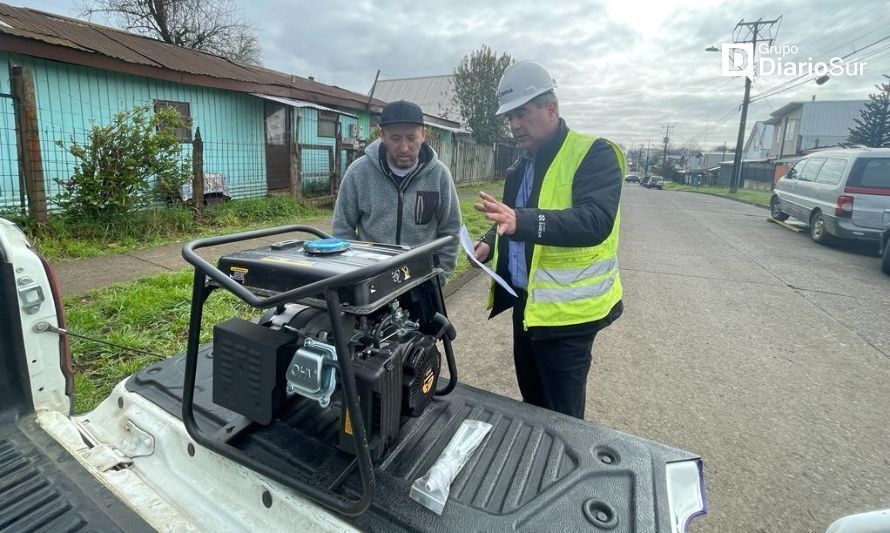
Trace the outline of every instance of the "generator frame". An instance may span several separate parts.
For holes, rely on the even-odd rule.
[[[293,232],[308,233],[317,238],[331,238],[328,234],[314,227],[302,225],[289,225],[196,240],[184,245],[182,252],[184,259],[195,268],[194,274],[183,389],[182,418],[187,432],[198,444],[281,484],[336,512],[349,516],[357,516],[369,508],[374,496],[374,471],[355,380],[351,358],[344,355],[331,363],[339,373],[338,380],[342,385],[343,399],[349,412],[358,414],[350,417],[357,444],[356,457],[326,491],[301,479],[292,477],[250,456],[229,442],[238,435],[248,430],[255,423],[245,417],[215,433],[204,432],[197,421],[194,410],[194,397],[203,310],[207,298],[217,288],[225,289],[252,307],[262,310],[322,294],[329,314],[335,348],[339,354],[348,354],[348,341],[339,317],[343,309],[337,289],[400,267],[407,262],[431,254],[453,242],[454,237],[442,237],[369,267],[337,275],[267,297],[258,296],[197,254],[198,249]],[[359,499],[350,499],[335,492],[336,487],[345,480],[357,464],[360,476],[361,490]],[[457,385],[457,371],[450,337],[442,336],[449,371],[449,384],[435,392],[439,396],[447,394]],[[436,305],[439,313],[446,314],[438,274],[430,279],[437,287]]]

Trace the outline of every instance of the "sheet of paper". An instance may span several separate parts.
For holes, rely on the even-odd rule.
[[[510,294],[515,297],[517,297],[517,295],[510,285],[506,281],[490,268],[476,259],[474,253],[474,245],[467,229],[466,226],[462,226],[459,233],[461,244],[469,259],[471,261],[479,267],[490,277]]]

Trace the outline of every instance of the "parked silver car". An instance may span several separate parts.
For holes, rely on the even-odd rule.
[[[881,268],[885,274],[890,275],[890,221],[884,229],[882,236],[882,248],[881,253],[882,257]]]
[[[882,231],[890,221],[890,149],[840,149],[823,151],[811,154],[798,161],[776,184],[771,202],[771,216],[779,221],[792,217],[810,225],[810,237],[816,242],[823,243],[831,237],[846,239],[872,241],[880,247]]]

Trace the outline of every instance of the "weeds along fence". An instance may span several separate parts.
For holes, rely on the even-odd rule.
[[[186,119],[187,125],[175,132],[180,141],[179,159],[190,169],[178,194],[180,200],[190,199],[194,190],[208,202],[219,198],[249,198],[283,194],[315,203],[333,200],[346,168],[363,153],[357,138],[368,133],[368,121],[344,112],[284,106],[245,94],[231,97],[232,106],[201,105],[197,96],[190,102],[135,98],[129,93],[92,100],[89,105],[82,104],[74,95],[78,87],[53,87],[54,95],[44,87],[38,101],[30,68],[11,66],[9,80],[0,80],[0,214],[26,215],[39,222],[60,209],[58,199],[66,181],[74,174],[79,161],[69,150],[72,141],[83,146],[93,125],[109,125],[116,114],[142,104],[150,108],[173,107]],[[430,128],[429,143],[449,167],[458,186],[501,178],[510,162],[515,159],[516,151],[509,145],[481,146],[454,133]],[[158,206],[176,198],[157,197]]]

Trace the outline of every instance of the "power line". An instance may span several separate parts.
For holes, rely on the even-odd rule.
[[[757,98],[752,99],[752,102],[756,102],[782,92],[795,88],[811,81],[819,77],[815,75],[811,75],[811,76],[796,83],[779,91],[761,96],[759,94]],[[860,60],[869,58],[877,54],[890,49],[890,45],[887,46],[868,55],[860,59]]]
[[[820,76],[813,74],[810,74],[799,76],[790,82],[801,80],[791,85],[786,86],[780,89],[782,90],[771,91],[766,94],[759,94],[752,98],[751,102],[756,102],[795,88],[814,80],[820,77]],[[872,57],[887,50],[890,50],[890,45],[872,52],[865,56],[857,59],[860,61]],[[800,79],[804,76],[806,76],[806,79]]]
[[[739,105],[734,105],[727,113],[722,116],[713,124],[708,126],[690,139],[690,142],[695,142],[704,135],[709,133],[719,127],[736,113],[739,111]]]
[[[735,43],[750,43],[752,47],[752,55],[748,59],[753,64],[757,49],[758,41],[772,45],[777,35],[782,16],[777,19],[765,21],[761,18],[753,22],[739,21],[733,33]],[[730,182],[729,193],[736,193],[741,177],[742,152],[743,148],[747,115],[750,99],[751,77],[746,76],[744,96],[742,103],[740,120],[734,157],[732,178]]]
[[[762,92],[763,92],[763,90],[761,86],[761,82],[762,81],[755,77],[754,82],[755,86]],[[766,101],[766,102],[769,107],[771,112],[775,110],[775,109],[771,102],[770,101],[768,96],[763,97]]]
[[[874,45],[886,39],[890,38],[889,36],[876,40],[871,43],[853,51],[842,57],[841,59],[846,59],[853,55]],[[801,74],[801,75],[781,83],[772,89],[777,89],[791,84],[800,79],[806,76],[806,74]],[[846,44],[852,44],[856,41],[852,41]],[[885,26],[881,26],[879,29],[885,28]],[[755,98],[759,96],[761,95],[755,95]],[[875,33],[873,31],[868,33]]]
[[[813,80],[822,76],[809,72],[811,73],[801,74],[768,90],[765,94],[761,93],[754,96],[751,101],[754,102],[779,94]],[[869,47],[873,46],[879,42],[885,40],[890,39],[890,35],[887,36],[841,58],[842,59],[848,59],[851,55]],[[863,57],[854,59],[859,61],[869,58],[888,49],[886,47],[870,53]],[[807,78],[798,83],[794,83],[804,78]]]
[[[869,1],[864,0],[853,6],[847,5],[837,11],[826,19],[820,20],[819,24],[813,24],[808,31],[806,31],[799,35],[791,35],[797,39],[796,45],[800,46],[811,41],[822,38],[825,32],[825,28],[829,28],[837,22],[850,19],[850,11],[854,11]],[[857,18],[864,19],[864,13],[856,13]],[[871,9],[865,13],[871,13],[877,9]],[[877,6],[878,9],[884,6]]]
[[[864,34],[856,34],[856,39],[842,43],[843,40],[848,38],[851,32],[846,30],[841,37],[828,42],[820,42],[813,56],[824,55],[824,51],[838,49],[848,45],[855,46],[856,41],[861,39],[867,35],[886,28],[886,24],[883,20],[875,29]],[[842,9],[827,21],[822,21],[817,25],[813,25],[812,30],[805,35],[811,35],[813,39],[821,38],[825,32],[825,28],[832,27],[833,19],[839,17],[843,20],[851,18],[846,10]],[[855,13],[855,19],[862,20],[868,20],[869,15],[879,10],[887,10],[887,4],[874,6],[873,8],[860,13]],[[797,42],[798,46],[810,41],[810,36],[803,41]]]
[[[812,73],[806,73],[798,76],[792,79],[782,83],[764,93],[763,92],[756,95],[750,100],[753,102],[758,101],[764,98],[778,94],[807,82],[820,76]],[[884,41],[890,40],[890,34],[841,57],[842,60],[847,60],[852,56]],[[858,60],[865,59],[874,55],[870,52],[866,57],[860,58]],[[800,83],[794,83],[803,78],[808,78]],[[887,49],[882,47],[877,53]]]

